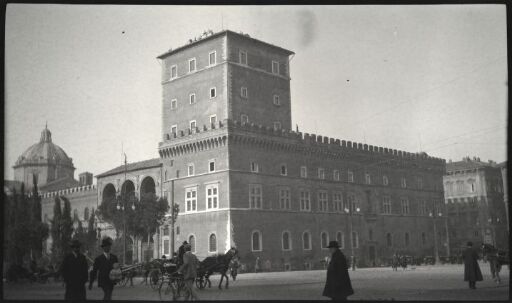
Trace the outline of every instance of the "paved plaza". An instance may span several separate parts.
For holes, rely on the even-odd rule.
[[[509,300],[509,270],[506,265],[501,271],[502,283],[497,286],[491,278],[488,264],[480,264],[485,281],[477,283],[477,290],[469,290],[467,283],[463,281],[463,265],[424,266],[410,267],[405,271],[399,270],[395,273],[389,268],[367,268],[349,272],[351,277],[355,295],[351,296],[349,300],[458,300],[467,301],[474,300],[505,301]],[[321,295],[325,281],[326,271],[322,270],[308,271],[279,272],[271,273],[249,273],[239,274],[236,281],[230,281],[230,286],[228,290],[219,290],[217,287],[220,276],[211,276],[212,288],[198,291],[201,300],[245,300],[249,299],[264,300],[323,300],[327,299]],[[4,299],[50,300],[63,298],[64,290],[61,284],[52,282],[47,284],[29,283],[9,285],[4,283]],[[160,300],[158,292],[145,285],[140,285],[141,278],[135,278],[135,287],[115,287],[113,300]],[[99,300],[103,297],[101,290],[95,285],[92,291],[87,292],[87,298]]]

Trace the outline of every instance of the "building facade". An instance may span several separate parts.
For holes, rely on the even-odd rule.
[[[416,257],[433,256],[436,249],[445,255],[446,230],[441,218],[435,215],[443,206],[443,190],[442,179],[445,169],[445,161],[422,153],[413,153],[292,131],[289,68],[289,59],[293,52],[231,31],[222,31],[161,55],[163,96],[162,105],[162,141],[158,144],[164,178],[162,193],[168,193],[168,200],[180,204],[180,213],[176,223],[174,248],[186,239],[200,259],[215,253],[223,253],[232,246],[236,246],[246,267],[251,268],[258,256],[267,270],[289,270],[321,267],[321,261],[330,254],[326,246],[330,240],[338,240],[347,254],[356,256],[358,266],[385,265],[396,250]],[[161,238],[162,252],[170,252],[168,235],[169,227],[163,226]],[[433,225],[437,225],[439,237],[433,236]]]
[[[445,193],[445,202],[448,216],[450,239],[450,247],[455,253],[465,246],[467,241],[471,241],[477,245],[484,243],[491,244],[501,249],[507,249],[509,244],[508,240],[506,206],[504,202],[504,185],[501,168],[493,162],[481,162],[479,158],[472,158],[466,157],[461,161],[446,163],[446,174],[443,178]]]

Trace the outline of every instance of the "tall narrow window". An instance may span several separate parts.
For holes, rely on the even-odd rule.
[[[196,71],[196,61],[194,57],[193,59],[189,59],[189,72],[193,72]]]
[[[245,65],[247,65],[247,52],[242,50],[240,50],[239,54],[239,58],[240,64]]]
[[[410,243],[409,233],[407,231],[404,236],[404,242],[406,243],[404,243],[406,247],[408,247]]]
[[[275,122],[273,123],[274,129],[275,130],[280,130],[281,128],[281,123],[279,122]]]
[[[206,186],[206,202],[207,209],[217,209],[218,207],[218,186],[217,184],[214,184]]]
[[[406,188],[407,186],[406,178],[404,177],[402,177],[401,180],[401,186],[402,188]]]
[[[259,184],[249,184],[249,192],[250,208],[257,209],[261,209],[262,207],[262,186]]]
[[[171,66],[170,78],[173,79],[177,78],[177,65],[172,65],[174,66]]]
[[[217,117],[216,115],[212,115],[209,117],[210,123],[210,124],[212,127],[216,127],[215,126],[217,122]]]
[[[259,172],[259,166],[257,162],[252,161],[250,164],[251,172],[257,172],[255,173]]]
[[[371,241],[373,241],[373,230],[370,228],[368,232],[368,239]]]
[[[282,176],[287,176],[287,168],[286,164],[282,164],[281,166],[280,173]]]
[[[382,201],[382,213],[387,214],[391,214],[391,200],[389,196],[383,196]]]
[[[195,93],[193,93],[189,95],[189,103],[191,104],[195,104],[196,102]]]
[[[280,104],[280,99],[279,95],[274,95],[273,98],[273,104],[279,106]]]
[[[309,232],[308,233],[307,231],[303,233],[303,249],[306,250],[311,250],[311,238]]]
[[[338,181],[340,180],[340,175],[339,170],[333,170],[333,180]]]
[[[216,51],[212,51],[214,52],[210,52],[209,55],[209,65],[212,66],[210,65],[215,65],[216,63]]]
[[[195,249],[195,237],[194,235],[190,235],[188,239],[188,242],[191,247],[191,252],[193,252],[193,254],[196,250]]]
[[[252,251],[261,251],[262,249],[262,239],[261,232],[257,231],[253,231],[252,236]]]
[[[211,172],[215,172],[215,160],[209,160],[208,165],[208,171]]]
[[[241,97],[244,98],[248,98],[248,91],[247,87],[241,87]]]
[[[212,233],[209,238],[209,252],[217,252],[217,242],[216,235],[213,233]]]
[[[339,230],[336,234],[336,240],[338,243],[341,249],[342,248],[343,250],[344,246],[344,233],[340,231]]]
[[[89,218],[89,209],[87,206],[84,210],[84,220],[88,220]]]
[[[163,247],[164,249],[163,254],[168,255],[169,255],[170,248],[169,245],[170,241],[167,239],[163,241]]]
[[[244,124],[245,124],[249,122],[248,116],[246,114],[242,114],[241,117],[241,123]]]
[[[421,237],[422,241],[422,245],[425,246],[426,244],[426,236],[425,232],[422,232]]]
[[[354,175],[352,170],[347,170],[348,179],[348,183],[349,182],[353,183],[354,181]]]
[[[291,205],[290,190],[289,188],[281,188],[279,191],[279,203],[280,209],[284,209],[287,210],[291,209]]]
[[[365,180],[367,185],[370,185],[371,183],[371,175],[368,173],[366,173],[365,176]]]
[[[321,179],[325,179],[325,170],[322,168],[318,168],[318,178]]]
[[[196,122],[197,121],[194,120],[190,121],[190,129],[191,131],[195,131],[196,129]]]
[[[193,176],[194,174],[194,164],[192,163],[190,164],[188,164],[188,176]]]
[[[389,183],[388,177],[385,175],[383,175],[383,185],[387,186]]]
[[[405,198],[401,198],[401,206],[402,214],[407,215],[405,214],[409,214],[409,201],[408,199],[404,197]]]
[[[286,251],[291,250],[291,248],[290,233],[286,231],[282,233],[282,249]]]
[[[358,237],[358,233],[354,231],[352,233],[352,247],[354,248],[358,248],[359,246],[358,247],[359,242]]]
[[[392,235],[389,233],[386,234],[386,239],[387,245],[388,247],[392,247],[393,243],[392,245]]]
[[[215,98],[217,96],[216,93],[216,87],[212,87],[214,88],[210,88],[210,99]]]
[[[417,180],[417,187],[418,189],[422,189],[423,187],[423,181],[421,177],[418,177]]]
[[[310,192],[306,190],[301,190],[300,193],[300,210],[303,211],[309,211],[311,210],[310,201]]]
[[[195,188],[187,188],[186,191],[185,203],[186,205],[186,212],[193,212],[197,210],[197,189]]]
[[[326,232],[322,232],[321,235],[321,248],[327,248],[329,240],[328,238],[328,234]]]
[[[275,74],[279,74],[279,62],[275,61],[272,61],[272,73]]]
[[[342,193],[340,192],[337,192],[333,193],[333,211],[338,212],[343,212],[342,201]]]
[[[172,101],[171,99],[171,110],[173,110],[177,108],[177,99],[173,99]]]
[[[349,193],[348,195],[347,193],[347,200],[348,208],[351,214],[356,213],[357,209],[356,197],[355,196],[353,193]]]
[[[303,178],[307,178],[307,167],[305,166],[301,166],[300,171],[300,177]]]
[[[172,125],[171,128],[171,133],[173,137],[176,137],[177,133],[177,125]]]
[[[319,191],[318,194],[318,211],[321,212],[327,212],[328,210],[328,195],[327,191]]]

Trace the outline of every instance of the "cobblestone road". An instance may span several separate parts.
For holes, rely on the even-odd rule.
[[[388,268],[375,268],[361,269],[349,271],[356,294],[348,299],[353,300],[459,300],[468,301],[473,300],[506,301],[509,297],[509,269],[505,266],[502,270],[502,285],[496,285],[491,279],[488,264],[481,263],[481,267],[485,281],[477,283],[477,290],[469,290],[467,283],[463,281],[463,267],[459,265],[429,266],[421,266],[403,271],[394,272]],[[246,299],[269,300],[289,299],[302,300],[322,300],[327,298],[321,296],[326,276],[325,269],[316,271],[302,271],[271,273],[251,273],[239,274],[238,279],[230,282],[230,289],[221,291],[217,287],[220,276],[211,277],[212,285],[211,289],[198,290],[201,300],[241,300]],[[22,284],[10,285],[4,283],[4,299],[21,299],[42,300],[63,299],[64,289],[59,283],[39,284]],[[115,287],[113,300],[159,300],[158,292],[140,284],[140,278],[135,280],[135,287]],[[102,292],[95,286],[93,291],[88,291],[87,295],[88,299],[102,299]]]

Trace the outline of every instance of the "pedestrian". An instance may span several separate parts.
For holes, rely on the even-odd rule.
[[[349,277],[347,260],[345,256],[339,248],[339,245],[337,241],[330,241],[328,248],[332,255],[327,270],[327,277],[325,286],[323,292],[323,296],[329,297],[333,300],[347,300],[347,297],[354,294],[351,283],[350,277]]]
[[[479,267],[478,262],[479,257],[477,253],[473,248],[472,242],[467,242],[467,248],[463,251],[462,255],[464,260],[464,281],[469,281],[469,289],[476,289],[476,281],[482,281],[483,279],[481,271]]]
[[[179,247],[178,252],[178,265],[179,267],[182,263],[183,265],[183,256],[185,253],[185,246],[189,244],[188,243],[187,241],[183,241],[182,245]]]
[[[352,271],[355,271],[356,267],[356,258],[355,256],[351,256],[351,261]]]
[[[72,240],[69,244],[72,250],[72,252],[65,256],[61,266],[61,271],[64,283],[65,283],[65,300],[78,301],[86,301],[86,292],[85,285],[88,279],[88,266],[86,258],[80,251],[81,243],[77,240]]]
[[[114,282],[110,280],[109,276],[110,272],[113,268],[114,263],[118,263],[118,257],[110,253],[111,248],[112,244],[112,239],[108,237],[102,240],[101,248],[103,249],[103,253],[95,258],[92,270],[90,274],[89,290],[92,290],[93,283],[97,275],[98,283],[98,287],[102,288],[104,295],[103,300],[111,300],[114,286]]]
[[[196,300],[200,300],[196,292],[193,284],[197,276],[197,270],[199,263],[197,258],[191,251],[191,245],[185,243],[184,248],[185,252],[183,255],[183,264],[179,267],[178,272],[183,274],[183,278],[185,283],[185,285],[188,291],[188,297],[184,300],[190,300],[188,299]]]
[[[261,267],[260,260],[260,259],[258,256],[255,261],[255,273],[259,272]]]

